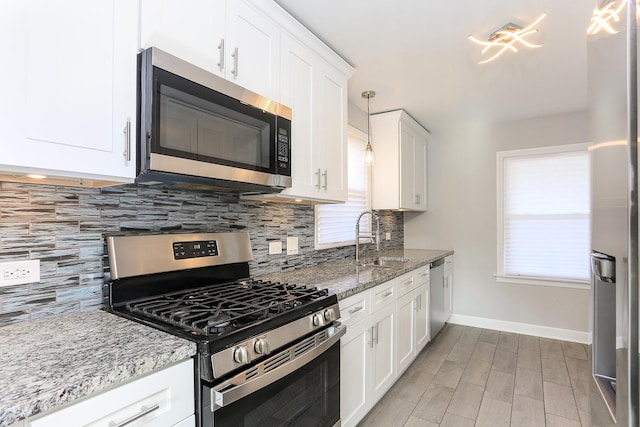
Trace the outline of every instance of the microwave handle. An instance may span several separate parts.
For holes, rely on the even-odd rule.
[[[269,372],[246,381],[246,374],[257,369],[260,371],[259,365],[266,365],[272,361],[295,354],[291,349],[286,349],[281,352],[233,377],[221,384],[211,389],[211,398],[213,410],[226,406],[249,395],[254,392],[271,384],[291,373],[320,356],[338,341],[346,332],[346,326],[336,322],[335,331],[329,338],[315,347],[285,363]],[[325,334],[324,330],[316,335]]]

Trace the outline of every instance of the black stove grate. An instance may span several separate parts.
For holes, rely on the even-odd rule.
[[[126,304],[126,310],[132,313],[141,315],[188,330],[192,333],[205,335],[225,333],[267,318],[292,310],[305,304],[328,295],[328,291],[276,282],[256,280],[247,280],[238,282],[217,284],[196,289],[190,289],[137,300]]]

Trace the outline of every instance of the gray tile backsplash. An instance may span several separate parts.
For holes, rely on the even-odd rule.
[[[0,326],[12,323],[59,315],[67,312],[96,310],[102,306],[102,289],[104,281],[104,234],[152,232],[247,231],[251,237],[254,259],[250,264],[252,276],[315,265],[324,262],[354,256],[354,246],[321,250],[314,250],[314,208],[310,206],[242,201],[237,194],[128,185],[96,189],[61,187],[0,182],[0,262],[30,259],[41,259],[41,280],[37,283],[0,288]],[[383,232],[391,232],[392,240],[383,242],[383,250],[403,247],[403,217],[401,212],[382,211],[381,215]],[[299,240],[299,255],[286,256],[286,236],[297,236]],[[268,255],[268,241],[282,240],[284,250],[282,255]]]

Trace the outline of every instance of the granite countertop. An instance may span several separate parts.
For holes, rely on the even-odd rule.
[[[76,399],[113,387],[136,377],[186,359],[194,355],[196,351],[196,344],[103,311],[68,314],[58,317],[11,325],[0,328],[0,427],[4,427],[24,418],[49,410]]]
[[[427,250],[406,249],[402,250],[393,250],[381,252],[379,256],[405,258],[409,260],[400,267],[386,268],[369,266],[365,267],[357,267],[353,258],[325,263],[312,267],[289,271],[273,273],[257,277],[260,279],[281,281],[298,285],[314,286],[322,289],[326,288],[336,293],[338,299],[343,299],[385,282],[441,258],[453,254],[453,250]]]

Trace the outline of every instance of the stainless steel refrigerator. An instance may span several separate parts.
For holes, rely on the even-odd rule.
[[[619,31],[614,34],[603,32],[588,36],[587,52],[588,62],[589,118],[592,160],[592,282],[593,338],[591,367],[593,375],[590,396],[592,426],[638,426],[639,387],[638,318],[638,168],[637,139],[638,135],[637,38],[636,1],[628,1],[621,20],[610,24]],[[603,6],[599,0],[597,6]]]

